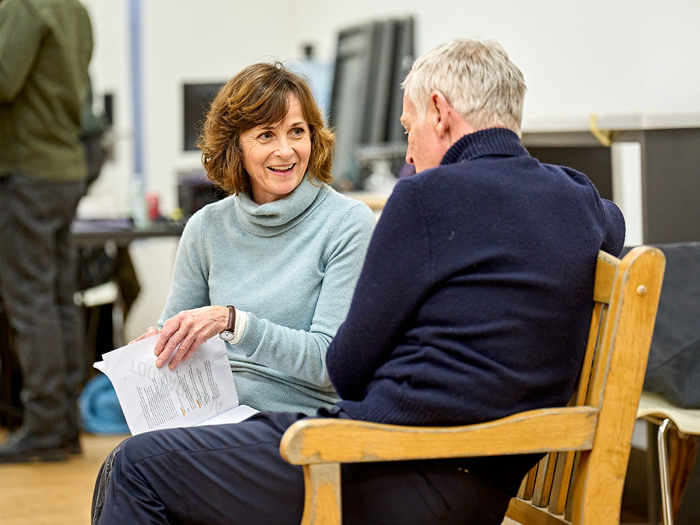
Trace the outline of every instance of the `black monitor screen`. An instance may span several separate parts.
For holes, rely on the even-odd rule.
[[[183,147],[185,151],[195,151],[198,149],[196,145],[199,132],[203,121],[209,108],[211,102],[218,92],[223,83],[206,83],[202,84],[186,84],[183,86],[184,128],[184,142]]]
[[[358,149],[367,146],[394,145],[407,142],[400,121],[403,94],[400,85],[412,63],[414,42],[413,35],[414,27],[413,18],[409,19],[376,21],[349,28],[339,32],[330,107],[330,122],[336,133],[336,146],[333,169],[336,187],[345,190],[363,188],[363,174],[357,158]]]

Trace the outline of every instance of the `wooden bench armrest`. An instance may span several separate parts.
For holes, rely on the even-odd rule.
[[[541,409],[515,414],[499,420],[474,425],[451,427],[413,427],[372,423],[343,419],[314,418],[301,420],[293,424],[284,434],[280,447],[281,456],[292,464],[305,465],[327,463],[345,463],[428,459],[534,453],[555,450],[586,450],[591,448],[596,426],[598,410],[590,406]]]

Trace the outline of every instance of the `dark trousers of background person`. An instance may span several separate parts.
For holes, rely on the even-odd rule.
[[[298,525],[301,521],[304,499],[303,468],[289,464],[280,457],[279,446],[282,435],[291,424],[304,416],[300,414],[262,412],[239,424],[172,429],[141,434],[124,441],[119,452],[107,458],[113,465],[104,464],[96,486],[97,508],[93,507],[93,523],[108,524],[137,523],[141,525],[164,523],[258,525]],[[344,524],[388,524],[417,525],[442,524],[499,525],[511,498],[480,477],[470,473],[466,460],[448,461],[443,460],[354,464],[342,466],[342,507]],[[520,456],[520,464],[507,475],[496,475],[507,482],[507,492],[515,494],[523,476],[538,458]],[[101,475],[112,466],[109,481]],[[106,489],[106,496],[103,507],[100,496]]]
[[[12,174],[0,179],[0,291],[9,322],[15,333],[14,343],[22,374],[23,430],[35,439],[37,447],[51,447],[74,442],[79,433],[78,395],[84,381],[85,361],[81,312],[74,302],[73,295],[76,290],[77,268],[76,252],[71,242],[70,227],[75,215],[78,203],[85,190],[85,183],[55,183],[38,180],[21,174]]]

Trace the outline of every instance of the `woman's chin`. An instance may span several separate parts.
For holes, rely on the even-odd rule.
[[[268,179],[268,183],[265,188],[261,188],[256,191],[255,185],[253,185],[253,200],[258,204],[268,203],[288,197],[299,185],[304,177],[294,173],[283,176],[275,175],[273,179]]]

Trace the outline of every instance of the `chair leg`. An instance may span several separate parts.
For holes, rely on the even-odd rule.
[[[302,525],[342,525],[341,501],[340,493],[341,487],[341,473],[340,464],[325,464],[303,465],[305,484],[305,501]]]
[[[686,486],[690,480],[696,462],[697,452],[697,436],[683,433],[678,430],[672,430],[667,433],[667,440],[669,455],[670,488],[674,520],[678,518],[679,512],[682,504]]]
[[[661,512],[661,494],[659,489],[660,481],[658,445],[657,443],[658,431],[661,422],[654,422],[646,420],[647,441],[648,445],[645,457],[647,496],[647,523],[659,523]]]
[[[670,486],[669,464],[668,457],[667,430],[674,424],[670,419],[665,419],[660,426],[657,435],[658,452],[661,488],[662,510],[662,519],[664,525],[674,525],[673,515],[672,502]]]

